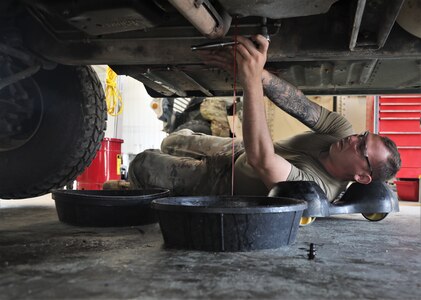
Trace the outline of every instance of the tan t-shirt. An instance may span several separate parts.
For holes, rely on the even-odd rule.
[[[348,182],[340,181],[330,176],[320,163],[318,157],[321,152],[329,149],[331,144],[342,138],[353,134],[352,125],[342,116],[326,109],[322,108],[320,119],[315,126],[312,131],[304,133],[283,141],[279,141],[274,144],[275,152],[284,158],[292,164],[292,168],[288,176],[287,181],[315,181],[322,189],[326,194],[329,200],[332,201],[346,188]],[[243,153],[235,162],[234,192],[238,195],[267,195],[269,191],[253,169],[247,162],[246,153]]]

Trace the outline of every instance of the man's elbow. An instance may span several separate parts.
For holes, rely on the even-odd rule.
[[[261,167],[262,163],[261,159],[260,159],[257,157],[247,156],[247,161],[248,165],[250,165],[253,169],[257,171],[258,168]]]
[[[267,173],[268,165],[267,161],[261,157],[248,157],[247,160],[247,162],[259,176]]]

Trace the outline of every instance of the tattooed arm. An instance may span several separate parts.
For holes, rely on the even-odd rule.
[[[286,160],[275,153],[273,142],[267,124],[264,103],[264,95],[262,82],[263,70],[266,59],[267,51],[269,43],[262,35],[252,37],[253,41],[259,45],[257,48],[254,43],[248,39],[240,36],[237,37],[238,41],[236,60],[238,67],[238,77],[243,89],[243,140],[248,163],[259,176],[268,189],[271,189],[277,182],[286,180],[292,168],[291,164]]]
[[[321,114],[321,106],[311,101],[299,90],[294,86],[284,80],[265,70],[262,75],[263,88],[266,96],[277,106],[310,128],[314,127],[319,119]]]

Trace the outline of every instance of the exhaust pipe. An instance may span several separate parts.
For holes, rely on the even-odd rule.
[[[224,11],[222,17],[209,2],[208,0],[169,0],[170,3],[203,35],[211,39],[224,37],[230,27],[232,18],[229,14]]]

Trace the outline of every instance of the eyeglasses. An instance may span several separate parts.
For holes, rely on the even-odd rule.
[[[370,176],[372,176],[373,171],[368,157],[367,148],[367,138],[370,132],[368,131],[366,131],[358,136],[360,139],[361,140],[360,145],[361,151],[366,161],[370,171]]]

